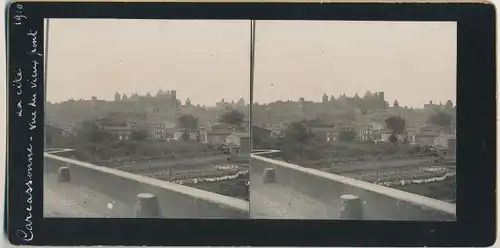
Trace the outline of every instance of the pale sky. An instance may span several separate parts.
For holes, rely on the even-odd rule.
[[[250,21],[162,20],[90,19],[50,19],[50,25],[47,90],[48,100],[57,102],[71,98],[77,99],[81,98],[88,99],[94,95],[101,99],[113,100],[115,92],[130,94],[137,91],[140,95],[149,92],[154,95],[160,88],[164,90],[177,90],[177,96],[183,103],[188,96],[194,104],[211,106],[223,98],[227,101],[236,101],[243,97],[248,104],[250,98],[250,62]]]
[[[456,62],[457,44],[456,23],[391,22],[291,21],[259,21],[256,27],[256,74],[254,91],[255,101],[264,102],[274,99],[289,100],[297,100],[301,96],[309,100],[320,101],[323,94],[338,96],[344,93],[352,97],[356,92],[362,97],[368,89],[372,92],[384,91],[386,100],[392,105],[395,98],[403,106],[421,107],[430,100],[437,103],[451,99],[455,104],[456,94]]]
[[[93,94],[101,99],[112,99],[115,93],[150,92],[155,94],[159,88],[166,90],[176,89],[182,102],[188,96],[194,104],[211,105],[223,98],[227,101],[236,100],[243,96],[249,102],[250,45],[249,21],[191,20],[75,20],[63,20],[51,19],[48,58],[48,101],[59,101],[74,98],[89,99]],[[301,21],[257,21],[254,100],[261,103],[279,100],[298,100],[299,96],[311,100],[320,101],[323,93],[338,95],[344,93],[350,96],[357,92],[362,97],[367,89],[373,92],[384,91],[390,105],[396,98],[401,105],[420,107],[431,100],[437,103],[456,99],[456,60],[457,42],[456,23]]]

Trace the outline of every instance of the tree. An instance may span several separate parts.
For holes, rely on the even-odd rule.
[[[345,114],[346,118],[346,119],[349,123],[357,121],[356,120],[356,116],[355,112],[353,108],[349,108]]]
[[[398,108],[399,106],[399,104],[397,100],[395,100],[393,104],[394,109],[395,108]]]
[[[393,133],[393,135],[392,133],[389,137],[389,141],[392,143],[396,143],[398,140],[398,139],[397,135]]]
[[[450,100],[448,100],[445,105],[447,107],[445,108],[452,109],[453,107],[453,102]]]
[[[139,129],[141,130],[135,130],[131,132],[130,139],[136,141],[141,141],[146,140],[149,136],[149,132],[143,129]]]
[[[384,120],[388,129],[389,129],[395,134],[399,134],[404,133],[406,125],[406,121],[402,118],[398,116],[391,116]]]
[[[219,117],[219,121],[225,123],[232,125],[233,125],[233,129],[234,128],[240,127],[243,122],[244,118],[244,115],[240,112],[234,109],[230,109],[225,112]]]
[[[449,114],[445,112],[441,111],[437,112],[437,113],[430,116],[429,117],[428,122],[442,128],[449,128],[451,125],[452,120],[452,116]]]
[[[112,140],[112,136],[111,133],[101,130],[98,125],[96,121],[84,121],[80,126],[78,129],[77,133],[77,137],[86,142],[97,143],[103,143],[108,142]]]
[[[299,154],[302,161],[304,158],[304,152],[307,147],[313,142],[315,136],[314,133],[310,132],[304,122],[291,122],[287,127],[285,131],[284,140],[284,147],[285,153],[290,154]]]
[[[179,116],[177,120],[177,126],[180,128],[184,129],[184,133],[182,136],[183,139],[187,141],[187,139],[188,141],[190,136],[189,133],[194,131],[197,129],[198,125],[198,119],[192,115],[190,114],[186,114]]]
[[[284,136],[287,141],[292,141],[297,142],[303,144],[308,144],[312,139],[315,135],[307,129],[307,126],[303,123],[305,122],[293,122],[289,124],[288,124],[286,129],[285,132]]]
[[[188,132],[184,132],[181,136],[181,139],[185,141],[189,141],[191,136],[190,136]]]
[[[338,136],[339,141],[346,142],[350,142],[355,140],[356,138],[356,133],[352,130],[344,130],[340,132]]]

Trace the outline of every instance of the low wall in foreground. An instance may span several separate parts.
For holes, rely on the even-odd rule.
[[[342,207],[341,195],[353,195],[359,197],[363,205],[362,208],[363,215],[362,219],[371,220],[399,220],[434,221],[451,221],[456,220],[456,206],[453,204],[406,192],[358,180],[292,164],[268,158],[267,155],[277,152],[259,152],[251,155],[251,163],[250,176],[263,177],[264,171],[269,168],[274,169],[274,182],[294,189],[313,198],[332,206],[332,211],[341,211],[346,208]],[[265,195],[265,187],[258,192]]]
[[[192,218],[215,219],[244,219],[249,218],[249,203],[242,200],[189,187],[142,176],[135,174],[95,165],[67,158],[61,157],[56,154],[44,153],[44,173],[58,174],[61,167],[68,167],[70,172],[70,181],[67,183],[85,187],[93,191],[121,202],[134,209],[138,201],[137,194],[146,193],[156,195],[160,212],[160,218]],[[130,216],[131,219],[136,216]]]

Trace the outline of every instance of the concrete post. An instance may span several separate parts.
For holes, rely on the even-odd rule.
[[[70,180],[70,171],[69,167],[60,167],[58,171],[58,181],[61,182],[69,182]]]
[[[267,168],[264,170],[263,177],[263,184],[272,183],[276,182],[275,173],[275,169],[273,168]]]
[[[341,198],[341,204],[342,204],[340,217],[343,219],[359,220],[363,219],[363,204],[362,200],[358,197],[353,195],[342,195]]]
[[[136,217],[139,218],[155,218],[159,217],[159,205],[157,197],[155,195],[148,193],[141,193],[137,195],[136,212]]]

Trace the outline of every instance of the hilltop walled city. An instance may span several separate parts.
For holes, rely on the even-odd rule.
[[[312,100],[300,98],[294,100],[247,104],[243,97],[236,99],[224,99],[210,106],[196,104],[196,99],[185,98],[182,102],[176,90],[160,90],[155,94],[125,94],[116,92],[112,100],[103,100],[93,96],[89,99],[72,99],[57,103],[48,102],[46,109],[46,144],[48,148],[75,148],[75,159],[140,174],[248,200],[248,184],[249,154],[252,149],[276,149],[282,151],[276,159],[395,188],[450,202],[455,202],[456,107],[452,101],[436,102],[431,101],[420,108],[401,106],[397,100],[390,103],[386,101],[384,92],[366,92],[361,96],[323,94]],[[250,110],[253,118],[250,123]]]

